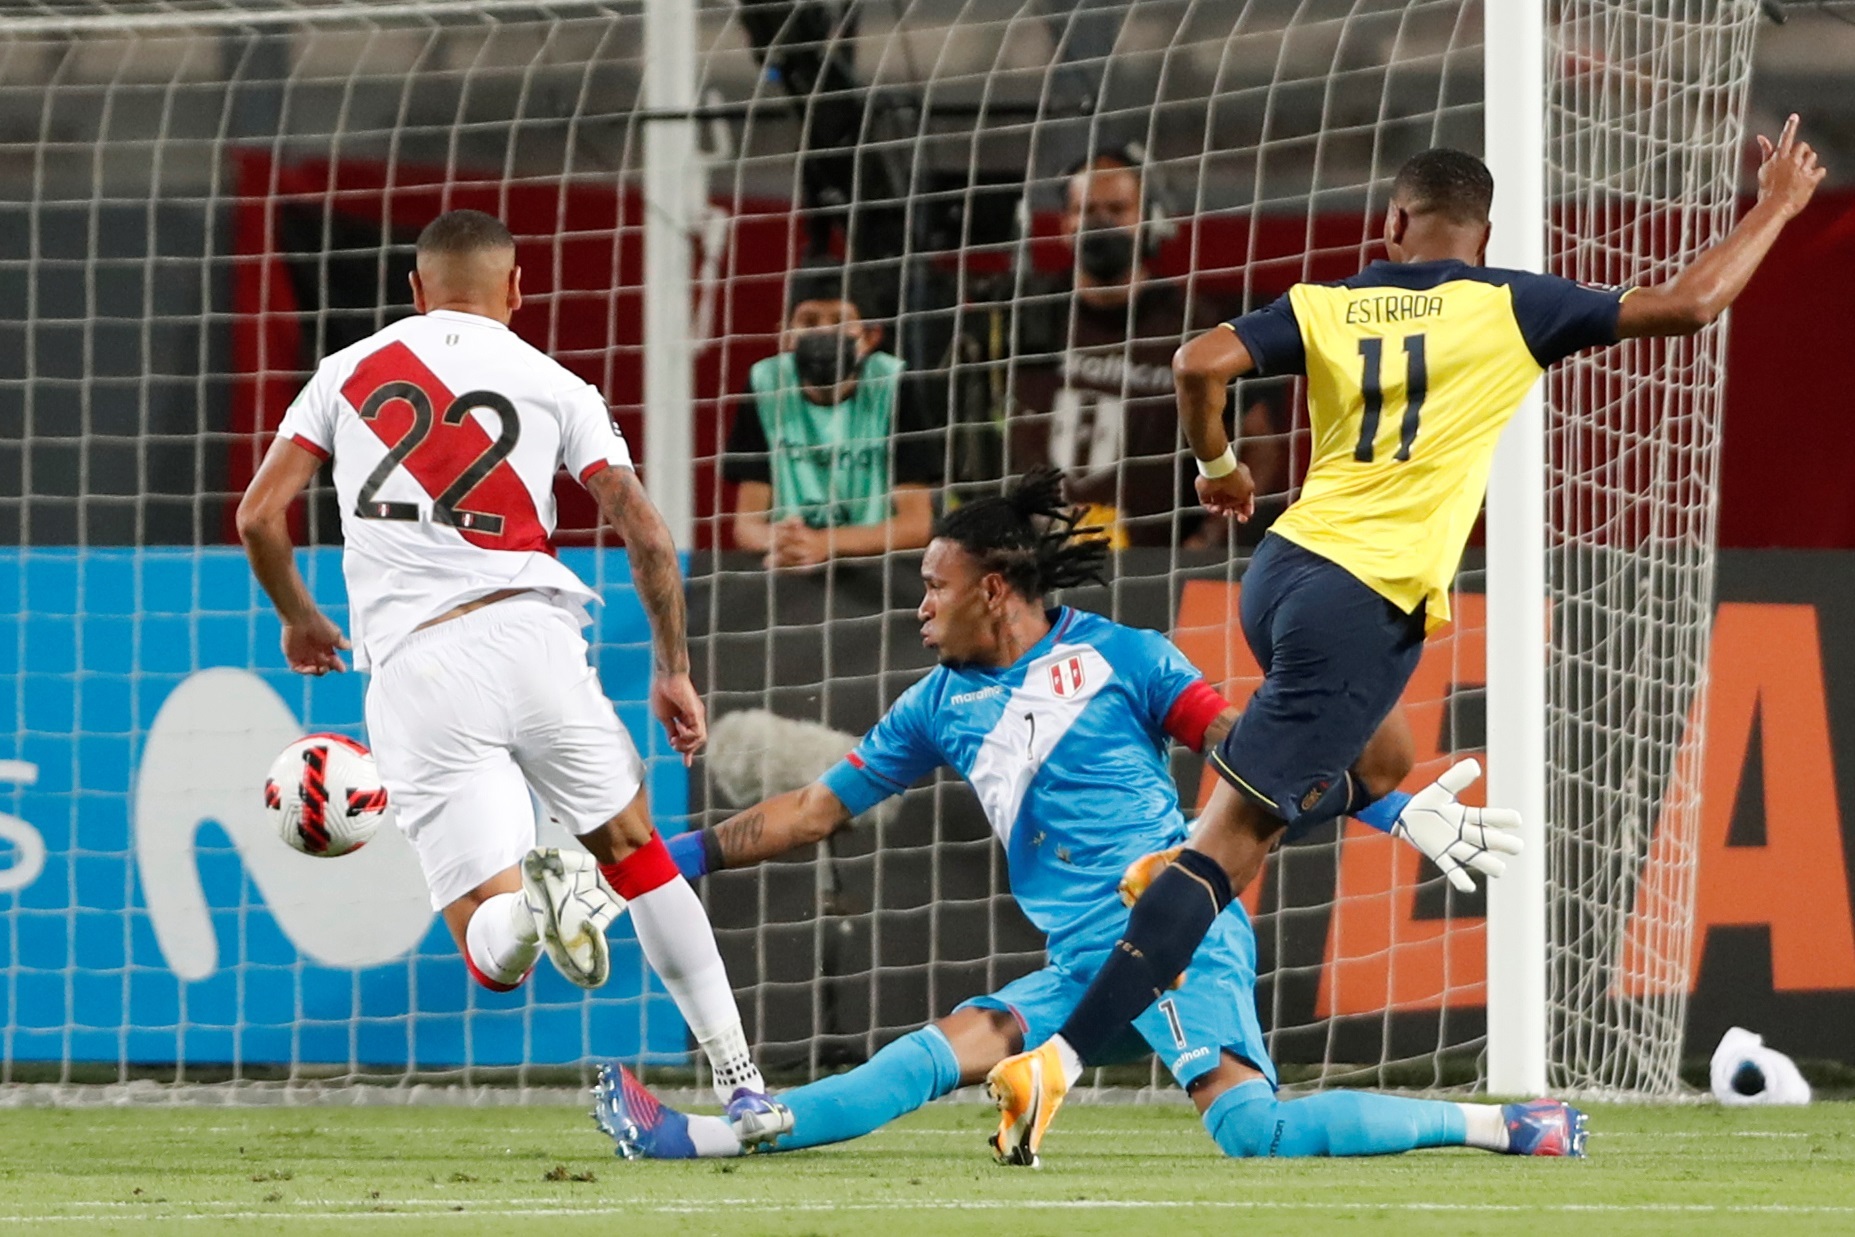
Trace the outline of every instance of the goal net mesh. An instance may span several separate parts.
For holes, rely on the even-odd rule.
[[[1548,580],[1552,603],[1548,694],[1549,1052],[1554,1084],[1599,1092],[1666,1094],[1676,1091],[1694,948],[1692,924],[1708,648],[1711,629],[1726,325],[1723,321],[1688,339],[1639,341],[1575,358],[1548,377]],[[1665,280],[1731,229],[1744,157],[1744,111],[1757,5],[1696,2],[1647,6],[1576,1],[1560,5],[1549,39],[1548,161],[1549,255],[1555,272],[1600,285],[1643,285]]]
[[[612,984],[587,996],[546,971],[509,996],[471,986],[396,833],[343,861],[299,860],[267,833],[258,795],[269,756],[305,729],[363,734],[357,676],[301,681],[281,670],[276,625],[237,548],[231,512],[284,410],[319,358],[408,313],[413,238],[444,208],[494,211],[517,233],[526,299],[514,328],[603,390],[636,450],[652,417],[692,425],[691,644],[718,733],[687,775],[645,711],[649,640],[619,552],[567,478],[560,487],[562,556],[610,600],[594,634],[601,675],[647,755],[654,808],[666,831],[720,820],[758,796],[811,779],[932,663],[916,635],[920,556],[903,543],[923,489],[937,511],[1049,462],[1114,530],[1113,583],[1062,600],[1164,631],[1239,704],[1261,679],[1234,617],[1243,563],[1306,469],[1306,413],[1296,384],[1241,382],[1231,404],[1263,501],[1251,527],[1210,522],[1192,507],[1166,363],[1183,338],[1308,280],[1342,278],[1375,256],[1391,175],[1427,146],[1483,147],[1481,7],[1456,0],[873,1],[696,5],[694,116],[650,107],[644,6],[616,1],[31,0],[0,12],[0,653],[14,687],[0,696],[0,956],[7,1082],[572,1082],[601,1057],[640,1060],[661,1078],[693,1066],[676,1012],[619,928]],[[1723,329],[1575,360],[1551,379],[1551,1045],[1557,1085],[1655,1095],[1672,1091],[1681,1049],[1711,573]],[[707,880],[705,892],[754,1042],[782,1081],[832,1069],[1041,965],[1041,942],[1009,899],[1002,856],[969,789],[946,774],[799,857]],[[1278,854],[1246,898],[1259,937],[1259,1006],[1270,1049],[1291,1081],[1468,1089],[1481,1079],[1486,965],[1482,896],[1460,897],[1413,850],[1350,823]],[[1602,284],[1663,278],[1732,220],[1755,4],[1721,0],[1642,5],[1565,0],[1551,7],[1548,146],[1552,269]],[[768,395],[795,287],[853,302],[903,369],[893,398],[848,403],[880,433],[817,417],[806,441]],[[686,318],[694,400],[647,407],[645,133],[678,124],[696,197]],[[1470,549],[1449,628],[1431,642],[1406,698],[1423,782],[1484,744],[1482,550]],[[324,475],[293,523],[313,588],[342,619],[339,511]],[[767,542],[809,557],[807,517],[876,552],[769,569]],[[1210,791],[1201,760],[1174,754],[1188,811]],[[1103,1084],[1159,1086],[1164,1061],[1103,1074]],[[1132,252],[1089,239],[1091,226],[1138,223]]]

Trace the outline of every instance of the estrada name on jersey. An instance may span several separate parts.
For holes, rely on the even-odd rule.
[[[1270,530],[1339,565],[1408,614],[1424,604],[1430,630],[1449,620],[1448,590],[1481,505],[1498,434],[1545,368],[1586,347],[1614,344],[1623,290],[1594,288],[1554,276],[1443,261],[1402,264],[1380,261],[1338,284],[1299,284],[1271,305],[1226,324],[1240,337],[1262,375],[1306,374],[1313,449],[1302,493]]]
[[[1166,756],[1168,734],[1196,747],[1225,703],[1166,637],[1066,607],[1052,613],[1052,630],[1010,667],[939,666],[905,692],[851,754],[821,779],[852,814],[862,813],[944,764],[969,781],[1006,853],[1012,892],[1029,920],[1047,936],[1053,965],[1108,947],[1126,922],[1116,887],[1127,865],[1143,854],[1184,842],[1186,830]]]
[[[572,612],[584,626],[593,592],[553,556],[554,476],[563,465],[583,481],[606,466],[630,467],[630,453],[599,392],[492,318],[441,309],[404,319],[326,359],[283,417],[278,434],[333,463],[345,541],[344,559],[356,668],[377,667],[417,626],[475,596],[512,588],[537,590]]]

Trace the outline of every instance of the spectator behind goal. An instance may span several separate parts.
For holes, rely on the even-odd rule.
[[[1066,500],[1088,507],[1087,522],[1109,528],[1114,547],[1224,544],[1227,524],[1206,518],[1191,492],[1192,469],[1179,434],[1170,360],[1183,339],[1223,319],[1222,306],[1190,303],[1176,282],[1154,278],[1149,266],[1168,226],[1140,148],[1109,146],[1067,171],[1059,233],[1074,258],[1062,277],[1016,276],[976,297],[954,351],[956,413],[953,452],[963,492],[986,493],[1003,473],[1053,466],[1064,473]],[[1287,490],[1286,400],[1260,383],[1241,394],[1240,449],[1262,495]]]
[[[878,348],[883,328],[874,320],[877,300],[866,282],[849,278],[841,267],[807,267],[791,276],[782,351],[750,368],[749,390],[741,398],[725,450],[722,477],[739,484],[733,526],[737,545],[764,554],[767,567],[808,566],[830,559],[925,547],[930,538],[933,515],[932,487],[940,478],[940,448],[930,433],[903,360]]]

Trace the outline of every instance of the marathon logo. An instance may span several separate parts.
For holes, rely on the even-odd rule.
[[[1183,1053],[1173,1060],[1170,1067],[1172,1072],[1176,1074],[1180,1069],[1189,1063],[1210,1055],[1213,1050],[1210,1046],[1200,1046]]]
[[[1003,686],[993,685],[980,689],[956,694],[950,697],[948,702],[950,706],[959,706],[978,702],[997,696],[1003,692]]]

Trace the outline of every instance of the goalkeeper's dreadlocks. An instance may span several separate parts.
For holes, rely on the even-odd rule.
[[[1099,529],[1081,527],[1082,509],[1065,506],[1061,494],[1061,472],[1046,468],[1029,471],[1002,495],[974,500],[940,517],[932,535],[953,542],[977,557],[984,572],[998,572],[1026,600],[1037,600],[1052,591],[1091,582],[1101,583],[1109,548]]]
[[[919,611],[924,641],[946,663],[1010,664],[1049,630],[1042,599],[1052,591],[1091,582],[1103,582],[1109,546],[1096,529],[1080,527],[1082,512],[1063,504],[1060,472],[1041,468],[1018,479],[1005,494],[969,502],[940,518],[922,567],[926,593]]]

